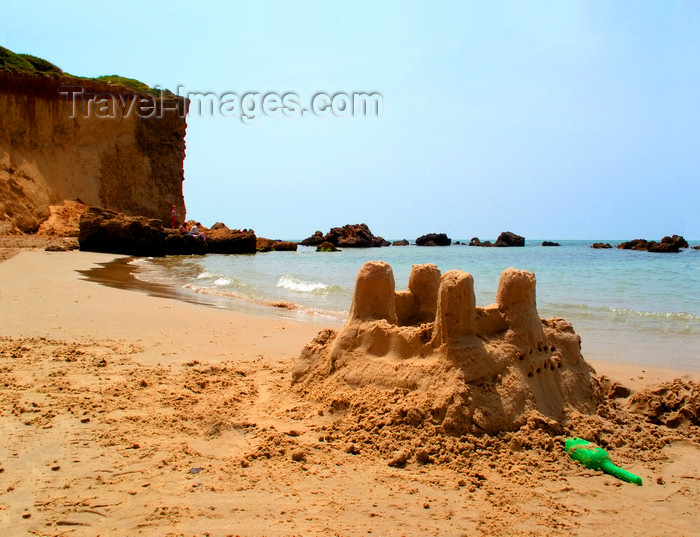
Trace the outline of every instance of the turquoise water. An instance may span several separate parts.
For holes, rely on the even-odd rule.
[[[561,247],[540,247],[541,241],[527,241],[525,248],[481,248],[455,245],[448,247],[396,247],[365,249],[347,249],[337,253],[317,253],[314,248],[300,247],[297,252],[272,252],[253,255],[216,255],[137,260],[137,278],[178,287],[185,298],[190,294],[219,307],[238,309],[254,309],[257,313],[305,318],[309,315],[337,323],[343,320],[349,309],[356,272],[367,260],[384,260],[393,266],[397,290],[406,288],[412,264],[435,263],[441,271],[461,269],[474,275],[477,304],[483,306],[494,303],[499,275],[508,266],[533,271],[537,280],[537,305],[541,317],[562,317],[573,323],[575,330],[582,336],[584,353],[587,357],[630,363],[700,370],[700,250],[687,249],[678,254],[655,254],[614,249],[596,250],[590,248],[591,241],[560,241]]]

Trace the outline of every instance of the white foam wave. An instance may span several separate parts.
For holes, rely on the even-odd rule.
[[[609,313],[615,315],[624,316],[633,318],[654,319],[658,319],[674,321],[689,322],[696,322],[700,321],[700,316],[685,312],[658,312],[638,310],[628,308],[607,306],[591,306],[584,304],[576,304],[570,305],[558,304],[554,306],[564,309],[570,308],[578,311],[594,313]]]
[[[213,277],[213,274],[207,271],[200,273],[197,277],[197,279],[207,279]]]
[[[277,287],[297,292],[308,293],[320,292],[329,289],[329,286],[321,282],[310,282],[299,279],[289,275],[284,275],[277,280]]]
[[[227,286],[231,284],[232,282],[230,279],[222,277],[221,277],[214,280],[213,285],[219,287]]]

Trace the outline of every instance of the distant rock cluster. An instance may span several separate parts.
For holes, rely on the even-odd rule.
[[[259,237],[256,240],[256,248],[257,252],[284,251],[296,251],[298,246],[297,242],[277,240]]]
[[[631,241],[624,242],[617,246],[618,249],[643,251],[661,253],[678,253],[681,248],[688,248],[688,243],[682,236],[676,235],[663,237],[660,242],[652,241],[648,241],[644,239],[635,239]]]
[[[525,238],[508,231],[507,231],[500,234],[495,243],[491,243],[490,241],[480,241],[477,237],[473,237],[468,246],[493,247],[524,247],[525,243]]]
[[[301,244],[305,246],[318,246],[325,242],[329,243],[336,247],[343,248],[352,248],[375,247],[390,246],[391,244],[382,237],[378,237],[374,235],[366,224],[362,224],[346,225],[342,227],[337,227],[331,228],[329,232],[324,235],[320,230],[315,232],[313,235],[303,240]]]
[[[452,241],[445,233],[429,233],[421,236],[416,239],[416,246],[450,246]]]

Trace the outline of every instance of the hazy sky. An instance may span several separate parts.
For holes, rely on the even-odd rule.
[[[409,2],[243,2],[33,2],[5,1],[0,14],[0,45],[45,58],[68,72],[86,76],[118,74],[172,89],[226,93],[296,93],[304,107],[316,93],[380,92],[384,100],[382,117],[263,117],[251,126],[234,117],[188,117],[184,191],[189,216],[209,225],[221,220],[231,227],[253,227],[260,236],[298,239],[340,224],[366,222],[376,235],[413,239],[427,232],[447,232],[451,237],[492,239],[506,229],[530,238],[655,239],[673,232],[700,239],[700,3],[691,1]]]

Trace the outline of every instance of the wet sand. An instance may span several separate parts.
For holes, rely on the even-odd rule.
[[[601,428],[614,445],[613,460],[644,478],[640,488],[576,465],[563,454],[561,446],[535,429],[518,437],[434,440],[433,463],[390,467],[387,450],[410,444],[407,430],[358,431],[352,412],[334,412],[326,402],[309,400],[290,386],[290,367],[303,346],[330,323],[258,316],[109,287],[85,280],[81,272],[117,258],[103,253],[24,251],[0,263],[0,431],[0,527],[5,535],[526,535],[697,535],[697,513],[700,506],[700,452],[697,427],[674,430],[655,426],[625,414],[625,400],[612,400],[605,410],[611,415],[582,420],[586,426]],[[680,377],[698,383],[700,374],[595,361],[595,369],[636,391],[663,380]]]

